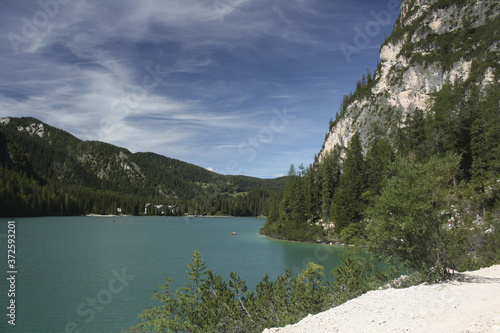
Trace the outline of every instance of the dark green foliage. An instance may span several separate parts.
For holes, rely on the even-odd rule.
[[[305,184],[305,180],[299,176],[291,176],[287,184],[287,188],[283,195],[283,198],[281,202],[280,217],[278,229],[278,232],[288,239],[297,239],[295,240],[303,239],[304,235],[306,235],[308,227],[307,220],[308,219],[307,212]]]
[[[403,159],[399,159],[390,167],[393,175],[374,204],[367,211],[370,221],[367,229],[372,250],[376,253],[387,256],[397,256],[409,267],[435,277],[446,277],[450,264],[449,247],[453,240],[453,234],[445,227],[449,216],[443,212],[446,208],[446,199],[453,190],[452,183],[459,169],[459,156],[451,154],[441,158],[434,157],[425,163],[417,163]]]
[[[209,215],[254,216],[266,216],[268,215],[273,198],[279,196],[279,194],[260,189],[254,189],[247,193],[227,194],[228,193],[218,194],[213,194],[197,198],[188,202],[187,213],[194,215]]]
[[[324,234],[322,228],[312,223],[314,219],[319,213],[321,202],[320,191],[317,187],[321,181],[317,174],[317,168],[312,167],[305,170],[302,175],[296,175],[295,170],[292,164],[287,181],[286,188],[281,197],[276,197],[273,201],[274,208],[270,208],[271,213],[260,233],[278,238],[288,239],[301,241],[322,240]]]
[[[145,310],[139,315],[141,322],[136,326],[131,328],[128,332],[260,332],[267,327],[280,326],[293,323],[310,313],[315,313],[328,309],[333,303],[333,288],[324,275],[322,266],[310,263],[300,275],[292,276],[289,270],[272,282],[267,275],[258,283],[254,291],[249,291],[244,280],[235,273],[231,271],[228,282],[210,270],[205,270],[205,263],[198,251],[194,252],[189,267],[187,279],[190,283],[173,293],[169,290],[171,280],[159,287],[159,291],[154,293],[153,298],[159,300],[163,305]]]
[[[198,249],[196,249],[192,256],[191,263],[187,264],[189,270],[185,272],[189,275],[185,279],[189,282],[186,282],[184,287],[181,290],[189,296],[196,300],[200,299],[201,290],[201,286],[204,281],[203,277],[204,277],[207,268],[205,263],[200,254]]]
[[[483,267],[492,265],[500,262],[500,255],[499,251],[500,243],[500,222],[498,218],[495,218],[495,214],[489,213],[485,217],[485,224],[483,227],[483,229],[485,236],[482,242],[479,246],[478,251],[479,255],[475,259],[476,263],[479,267]],[[467,269],[469,268],[465,267]]]
[[[421,161],[425,159],[428,154],[427,147],[427,138],[424,112],[418,108],[412,114],[408,114],[405,120],[405,127],[398,129],[401,135],[398,139],[398,150],[402,156],[412,156],[417,160]]]
[[[364,207],[361,196],[366,186],[366,173],[359,134],[357,133],[352,137],[350,146],[347,152],[338,186],[335,191],[332,201],[332,207],[331,209],[332,219],[335,224],[336,233],[342,234],[348,227],[352,227],[346,235],[347,240],[351,238],[357,234],[356,227],[352,228],[361,220]]]
[[[104,214],[112,214],[117,212],[117,207],[121,208],[126,212],[137,214],[142,211],[146,198],[122,193],[104,190],[97,190],[81,186],[65,184],[54,182],[42,182],[0,165],[0,212],[2,216],[32,216],[61,215],[65,214],[76,215],[91,213]]]
[[[326,310],[366,291],[388,281],[392,276],[377,269],[376,261],[357,251],[347,252],[341,257],[341,264],[334,272],[337,285],[335,286],[327,280],[322,266],[309,262],[305,270],[294,277],[289,270],[272,281],[266,274],[253,290],[249,290],[244,280],[232,271],[227,281],[210,270],[205,270],[205,264],[198,251],[195,251],[189,265],[187,286],[171,293],[169,280],[154,293],[153,298],[160,301],[162,305],[144,310],[139,316],[141,320],[137,326],[130,328],[130,332],[261,332],[266,328],[293,324],[309,314],[313,314]],[[196,289],[194,281],[201,282],[200,287]]]
[[[321,164],[318,159],[308,168],[303,177],[297,176],[290,176],[283,197],[279,202],[279,206],[272,209],[273,213],[267,220],[260,233],[275,237],[303,241],[328,241],[329,230],[324,231],[323,226],[327,223],[335,223],[335,233],[342,236],[345,241],[357,237],[362,230],[362,214],[366,200],[362,199],[366,188],[367,174],[365,168],[359,134],[353,136],[351,147],[347,150],[345,162],[340,164],[341,150],[338,149],[325,157]],[[371,174],[373,182],[378,183],[382,182],[383,175],[377,175]],[[377,148],[385,150],[380,143]],[[379,154],[379,158],[385,158],[383,154]],[[317,225],[319,220],[323,220],[321,224]]]
[[[330,221],[331,214],[330,210],[332,205],[332,199],[339,182],[341,173],[340,154],[341,153],[340,149],[335,149],[334,151],[326,155],[323,160],[320,166],[319,174],[322,181],[322,195],[321,200],[322,206],[321,205],[322,216],[327,220],[325,221]]]
[[[227,215],[263,216],[269,213],[270,198],[277,195],[284,185],[286,178],[270,179],[261,179],[243,176],[226,176],[217,174],[191,164],[151,153],[131,153],[125,149],[97,141],[84,142],[66,132],[56,129],[33,118],[10,118],[10,122],[0,125],[0,183],[6,186],[1,188],[0,196],[6,199],[1,203],[0,216],[74,215],[92,213],[115,214],[120,207],[123,213],[136,215],[144,213],[145,203],[177,205],[176,214]],[[161,212],[150,208],[146,214],[155,214]]]
[[[395,130],[388,135],[376,122],[365,144],[364,158],[358,136],[354,136],[348,149],[337,148],[314,162],[304,177],[297,177],[293,183],[288,184],[283,200],[275,202],[273,212],[261,232],[276,237],[301,240],[372,243],[374,248],[405,261],[408,266],[422,271],[424,280],[445,277],[447,268],[458,269],[474,268],[498,260],[499,248],[491,245],[498,242],[496,231],[500,215],[500,108],[498,101],[500,87],[497,83],[482,89],[474,83],[457,81],[453,86],[447,82],[440,91],[433,94],[433,99],[427,110],[416,110],[395,126]],[[402,244],[382,243],[371,236],[380,232],[388,241],[391,237],[405,240]],[[387,229],[374,229],[374,223],[367,224],[375,215]],[[322,229],[316,226],[321,218],[324,223],[335,222],[335,227]],[[310,198],[308,206],[291,204],[300,198]],[[397,212],[393,219],[384,219],[388,211]],[[444,171],[452,169],[454,173],[450,175]],[[316,203],[321,189],[320,204]],[[490,221],[485,226],[486,215]],[[412,256],[405,257],[410,251]]]
[[[323,184],[319,168],[319,164],[317,162],[310,165],[307,170],[306,177],[306,201],[308,209],[308,214],[309,220],[314,221],[319,219],[322,215],[322,190]]]
[[[366,253],[362,253],[359,248],[348,248],[339,255],[340,265],[331,271],[335,278],[335,283],[334,288],[336,292],[337,303],[342,303],[348,300],[356,297],[370,290],[376,289],[380,284],[391,280],[400,273],[398,270],[398,266],[393,264],[382,266],[380,260]]]
[[[369,290],[367,283],[367,279],[368,271],[367,262],[361,255],[354,255],[349,251],[347,251],[342,254],[341,259],[344,264],[336,268],[332,272],[335,276],[335,286],[341,291],[345,301],[349,299],[354,298]]]
[[[458,133],[457,110],[459,101],[460,101],[459,91],[455,90],[451,84],[447,82],[439,92],[434,95],[434,100],[430,109],[425,119],[425,131],[428,142],[426,146],[430,150],[427,154],[440,154],[444,152],[453,150],[457,147]]]
[[[450,69],[453,64],[460,60],[473,60],[476,67],[475,73],[483,73],[486,68],[491,67],[498,68],[498,53],[494,52],[487,52],[488,48],[498,42],[500,30],[499,25],[500,19],[497,17],[491,24],[482,26],[474,29],[467,24],[468,28],[460,29],[442,34],[429,34],[427,37],[416,43],[406,43],[402,52],[411,59],[412,64],[418,63],[426,65],[437,63],[444,69]],[[411,53],[415,49],[429,49],[436,45],[440,45],[431,52],[425,55],[418,53]],[[478,79],[473,76],[468,79],[470,80]]]
[[[385,185],[389,166],[394,158],[394,154],[393,149],[388,139],[381,135],[377,135],[370,144],[366,155],[364,168],[366,171],[366,192],[362,195],[365,200],[369,200],[375,195],[379,195],[382,189]]]
[[[474,181],[482,185],[488,181],[494,181],[496,176],[500,175],[500,120],[498,98],[500,95],[500,85],[491,86],[485,98],[478,103],[478,107],[477,116],[472,123],[470,131],[471,139],[470,145],[472,158],[471,169],[472,176]]]
[[[340,113],[333,122],[330,122],[329,129],[329,133],[337,122],[340,117],[344,116],[348,106],[356,100],[361,100],[365,97],[367,97],[371,94],[371,90],[378,80],[373,80],[371,72],[367,69],[367,74],[362,76],[362,80],[358,81],[356,87],[355,92],[348,95],[344,95],[342,101],[340,108]]]

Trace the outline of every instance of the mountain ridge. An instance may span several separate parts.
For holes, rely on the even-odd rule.
[[[17,118],[7,117],[0,119],[1,147],[0,161],[3,165],[43,184],[54,182],[100,190],[131,194],[159,202],[172,203],[194,200],[207,202],[220,195],[227,197],[250,192],[254,190],[261,190],[269,194],[279,192],[284,184],[284,178],[267,179],[238,175],[221,175],[190,163],[149,152],[131,153],[128,149],[98,141],[84,141],[63,130],[54,127],[32,117]],[[203,214],[202,210],[188,209],[187,204],[182,211]]]
[[[380,48],[380,62],[371,82],[358,84],[358,89],[355,93],[345,97],[339,116],[332,122],[319,155],[321,159],[336,147],[348,147],[353,134],[360,131],[362,143],[365,148],[371,137],[370,132],[375,125],[385,129],[390,133],[401,126],[402,121],[416,110],[426,110],[432,101],[433,94],[440,91],[445,84],[449,82],[454,86],[463,84],[465,90],[470,89],[471,84],[478,85],[483,91],[489,85],[499,82],[498,75],[500,64],[500,6],[498,2],[485,0],[473,1],[427,0],[411,0],[401,2],[401,13],[394,26],[393,31]]]

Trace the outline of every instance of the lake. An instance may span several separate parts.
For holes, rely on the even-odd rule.
[[[237,272],[246,282],[251,290],[266,273],[273,279],[289,268],[296,275],[311,261],[324,266],[326,275],[338,264],[337,254],[344,250],[340,247],[281,241],[263,236],[258,233],[265,219],[246,218],[122,217],[44,217],[37,218],[0,219],[0,232],[1,264],[3,277],[0,281],[1,306],[3,310],[0,326],[0,332],[28,332],[45,333],[76,332],[109,333],[120,332],[138,323],[137,315],[145,308],[161,304],[150,299],[157,286],[164,283],[168,277],[173,278],[172,291],[183,285],[185,273],[193,252],[198,248],[209,268],[227,280],[231,271]],[[8,292],[11,285],[7,256],[7,233],[9,220],[15,221],[15,297],[9,297]],[[15,299],[16,326],[7,324],[10,299]]]

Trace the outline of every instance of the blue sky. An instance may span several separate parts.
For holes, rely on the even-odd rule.
[[[399,13],[399,1],[395,0],[165,0],[117,1],[49,0],[31,1],[1,0],[0,8],[0,116],[32,116],[71,133],[81,139],[103,141],[127,148],[132,152],[149,151],[195,164],[220,173],[272,178],[286,173],[291,163],[308,165],[321,149],[330,118],[335,118],[343,95],[352,92],[361,75],[376,68],[380,45],[389,34]]]

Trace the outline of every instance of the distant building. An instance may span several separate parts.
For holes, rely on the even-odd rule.
[[[148,208],[151,207],[152,204],[150,203],[146,203],[145,206],[144,214],[147,215],[148,211]]]
[[[177,204],[173,204],[175,205],[168,205],[168,209],[172,212],[170,213],[174,215],[175,213],[176,215],[176,213],[178,209],[178,208]]]
[[[154,207],[154,209],[153,214],[162,215],[166,215],[168,211],[172,213],[170,214],[174,214],[177,212],[178,208],[177,204],[172,205],[158,204],[146,203],[145,208],[144,214],[147,215],[149,209],[149,213],[151,213],[150,209],[152,209],[149,207]]]
[[[159,205],[155,205],[156,211],[156,213],[161,213],[159,214],[164,215],[166,213],[167,207],[166,205],[161,204]]]

